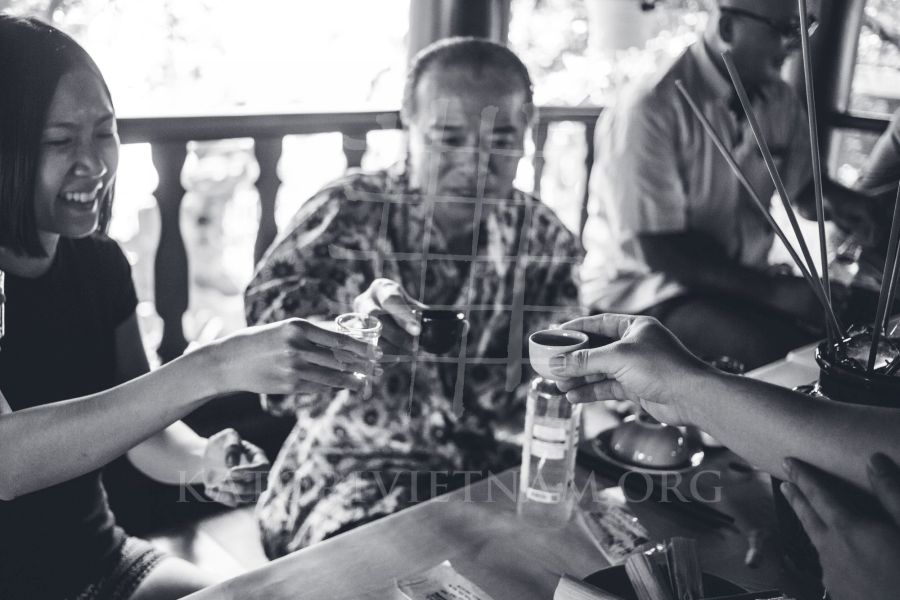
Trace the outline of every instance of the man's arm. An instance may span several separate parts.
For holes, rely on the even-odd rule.
[[[728,258],[718,244],[707,236],[698,232],[679,233],[640,234],[638,238],[646,263],[654,271],[662,272],[692,290],[732,295],[778,310],[802,319],[809,319],[811,315],[818,315],[820,311],[815,296],[804,280],[794,277],[772,276],[758,270],[744,266]]]
[[[880,239],[886,237],[885,227],[879,227],[879,222],[887,212],[880,196],[873,196],[844,186],[826,176],[823,182],[823,195],[826,220],[830,220],[843,231],[854,236],[864,247],[876,247]],[[793,202],[799,214],[809,220],[816,220],[814,185],[810,179],[808,183],[794,198]]]

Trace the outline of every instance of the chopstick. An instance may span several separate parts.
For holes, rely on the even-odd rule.
[[[820,149],[818,133],[814,83],[811,60],[811,51],[809,37],[809,20],[807,12],[806,0],[798,0],[800,19],[800,30],[809,126],[810,146],[812,157],[813,176],[817,221],[820,245],[820,251],[822,274],[822,281],[826,297],[830,307],[831,301],[830,277],[828,270],[827,247],[824,224],[825,218],[824,209],[823,186]],[[839,337],[841,333],[840,329],[834,333]]]
[[[841,328],[821,285],[817,285],[802,260],[798,255],[792,245],[770,213],[768,207],[764,204],[733,156],[689,93],[682,83],[679,79],[674,85],[688,103],[692,111],[713,143],[728,163],[734,173],[770,226],[777,237],[781,240],[789,254],[812,289],[814,294],[826,311],[826,321],[834,330],[840,332]]]
[[[727,70],[744,111],[765,163],[787,215],[792,228],[810,272],[824,295],[830,300],[830,296],[819,278],[817,269],[799,225],[793,207],[782,179],[777,169],[774,158],[765,139],[740,76],[733,60],[731,52],[726,50],[722,54]]]
[[[898,266],[898,246],[900,246],[900,187],[898,187],[898,195],[894,207],[887,252],[877,307],[870,350],[867,365],[867,372],[873,371],[882,333],[886,325],[889,304],[893,304],[893,297],[896,292],[895,277]]]
[[[883,331],[887,334],[887,329],[897,293],[900,282],[900,241],[898,241],[898,247],[897,251],[898,255],[895,259],[893,274],[887,294],[887,299],[884,316],[881,323]],[[900,203],[900,185],[898,185],[897,199],[894,203]]]

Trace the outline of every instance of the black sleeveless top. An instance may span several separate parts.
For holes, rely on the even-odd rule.
[[[6,275],[6,336],[0,342],[0,389],[14,411],[98,392],[116,386],[114,329],[133,314],[137,303],[128,262],[116,243],[105,237],[98,236],[79,240],[61,239],[51,268],[36,280]],[[99,470],[65,482],[0,504],[0,598],[63,598],[77,592],[104,572],[124,538],[108,506]]]

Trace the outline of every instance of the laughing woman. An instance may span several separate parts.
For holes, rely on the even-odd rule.
[[[229,505],[255,500],[267,462],[262,452],[228,429],[205,440],[176,420],[218,395],[239,390],[279,394],[346,387],[357,390],[363,384],[353,376],[376,352],[362,342],[320,329],[301,318],[250,329],[201,348],[150,374],[135,316],[136,299],[128,263],[117,245],[101,233],[109,214],[117,168],[119,142],[110,94],[94,62],[71,38],[46,24],[0,15],[0,270],[6,273],[7,327],[0,354],[0,554],[0,599],[75,599],[178,598],[212,582],[190,564],[164,555],[118,528],[107,504],[99,469],[123,453],[143,472],[160,481],[178,483],[185,477],[204,484],[209,497]]]

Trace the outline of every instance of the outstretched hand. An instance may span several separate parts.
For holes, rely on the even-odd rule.
[[[372,372],[372,363],[382,355],[378,349],[362,341],[302,319],[295,318],[260,326],[248,328],[214,343],[217,352],[216,361],[222,381],[218,384],[222,391],[242,390],[268,394],[287,394],[317,392],[335,389],[363,390],[365,380],[354,374]]]
[[[673,425],[689,422],[685,404],[679,398],[685,395],[680,388],[686,384],[692,374],[699,374],[709,370],[708,366],[688,352],[675,336],[655,319],[648,317],[605,314],[573,320],[563,325],[564,329],[576,330],[613,339],[612,343],[598,348],[584,349],[553,358],[550,368],[559,379],[558,387],[565,392],[570,402],[577,403],[611,400],[639,402],[656,419]]]

